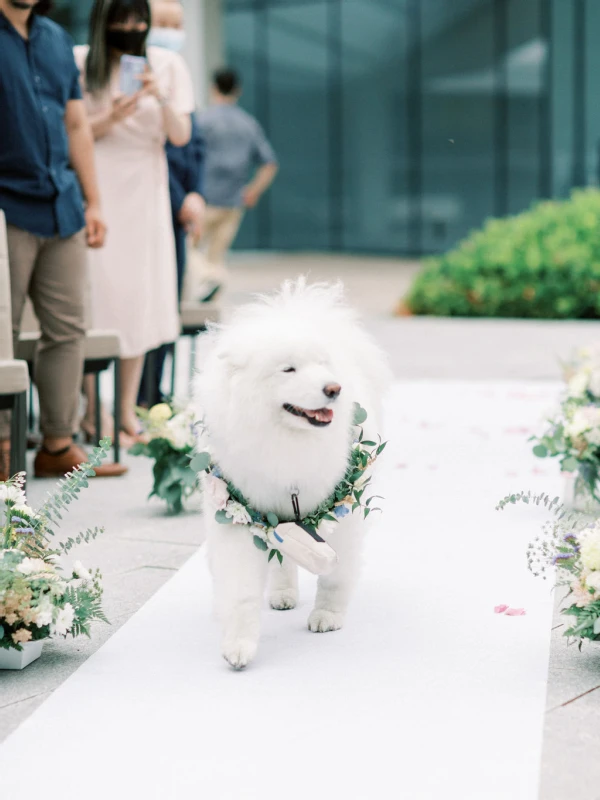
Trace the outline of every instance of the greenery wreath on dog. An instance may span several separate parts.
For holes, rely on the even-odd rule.
[[[319,539],[322,533],[327,535],[340,520],[355,511],[362,510],[365,519],[370,513],[381,509],[372,505],[373,500],[382,498],[376,495],[363,497],[373,478],[366,473],[386,447],[387,442],[366,440],[362,426],[367,418],[367,412],[359,404],[355,404],[353,424],[357,429],[357,434],[351,446],[348,467],[343,478],[337,485],[331,495],[310,514],[300,518],[297,503],[297,494],[291,493],[293,507],[296,513],[296,523]],[[192,470],[197,473],[206,472],[208,477],[205,481],[205,487],[218,509],[215,514],[216,521],[225,525],[242,525],[247,527],[257,548],[269,552],[268,561],[277,556],[280,563],[284,560],[282,554],[272,543],[278,539],[273,535],[281,521],[275,513],[263,514],[252,507],[237,488],[224,477],[218,465],[214,463],[208,451],[194,455],[191,462]]]

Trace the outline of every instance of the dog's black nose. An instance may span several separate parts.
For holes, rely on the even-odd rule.
[[[339,395],[342,388],[339,384],[335,383],[328,383],[323,389],[324,394],[330,399],[336,399]]]

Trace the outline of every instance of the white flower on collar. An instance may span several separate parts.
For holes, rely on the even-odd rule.
[[[236,501],[230,500],[226,503],[225,514],[232,519],[233,524],[247,525],[252,521],[248,512],[242,504]]]

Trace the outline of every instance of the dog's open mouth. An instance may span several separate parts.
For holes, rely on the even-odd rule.
[[[284,404],[283,408],[292,415],[304,418],[313,426],[322,427],[328,426],[332,422],[334,414],[332,408],[322,408],[314,410],[306,409],[290,404]]]

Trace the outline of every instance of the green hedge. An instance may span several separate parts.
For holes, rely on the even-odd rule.
[[[411,313],[445,316],[515,317],[556,319],[577,318],[600,318],[600,191],[596,189],[575,190],[568,200],[540,202],[524,213],[512,217],[488,220],[482,229],[473,232],[454,249],[443,256],[427,259],[405,299],[405,304]]]

